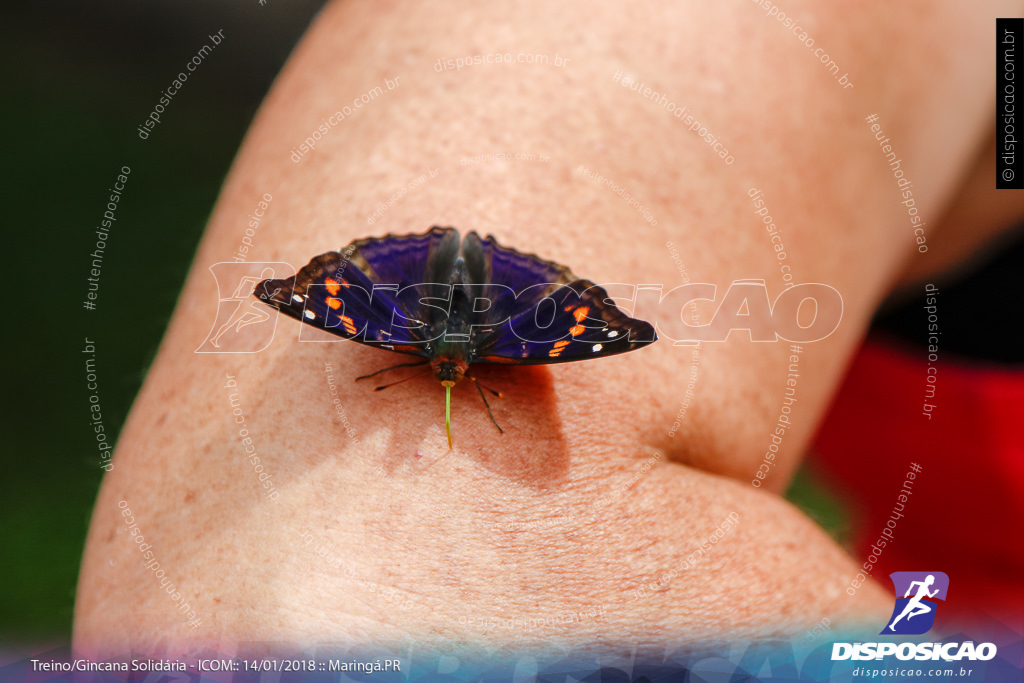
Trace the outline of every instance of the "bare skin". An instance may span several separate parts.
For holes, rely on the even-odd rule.
[[[84,653],[234,651],[253,642],[533,648],[642,644],[654,648],[711,640],[799,634],[828,617],[834,625],[884,624],[892,598],[871,581],[848,593],[858,565],[809,519],[780,499],[873,312],[906,270],[913,279],[936,272],[912,261],[918,248],[885,159],[864,117],[875,113],[913,181],[932,253],[965,241],[975,226],[939,223],[956,196],[987,168],[977,159],[991,133],[991,18],[952,2],[867,3],[851,18],[830,7],[801,1],[790,8],[855,84],[845,89],[795,36],[754,4],[599,4],[573,2],[464,5],[336,3],[326,9],[292,57],[253,124],[214,213],[163,346],[129,418],[98,501],[83,565],[76,612],[75,647]],[[429,375],[377,394],[350,380],[404,359],[351,343],[297,344],[298,322],[281,318],[272,346],[256,354],[195,354],[217,312],[209,265],[230,258],[261,195],[273,197],[247,260],[304,264],[313,256],[371,234],[422,232],[434,223],[494,234],[505,244],[558,261],[595,282],[682,284],[672,250],[695,283],[764,278],[772,299],[784,289],[775,252],[747,193],[759,187],[782,234],[795,281],[829,283],[844,297],[843,323],[830,338],[803,348],[790,428],[760,488],[754,486],[780,412],[790,361],[788,343],[751,343],[743,332],[696,350],[663,342],[620,357],[544,368],[474,367],[474,373],[506,394],[492,404],[505,435],[491,425],[471,384],[453,389],[454,450],[449,452],[443,424],[444,391]],[[612,80],[618,70],[667,95],[711,129],[736,159],[731,166],[662,106]],[[200,623],[191,627],[129,539],[120,500]],[[289,154],[329,116],[387,79],[398,84],[333,126],[297,164]],[[250,437],[280,496],[269,500],[244,450],[229,400],[237,392]],[[495,53],[547,55],[551,64],[487,64],[437,71],[437,60]],[[612,189],[574,170],[582,166],[611,179],[651,211],[654,226]],[[982,231],[989,237],[1022,212],[1018,193],[1011,206]],[[545,159],[462,163],[464,159],[498,153],[543,155]],[[680,416],[684,392],[699,355],[694,397]],[[429,176],[391,204],[388,198],[424,173]],[[345,416],[332,404],[331,381]]]

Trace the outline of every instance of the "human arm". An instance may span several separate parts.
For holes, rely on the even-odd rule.
[[[843,89],[803,45],[755,5],[597,5],[573,2],[556,5],[330,5],[300,46],[262,107],[226,184],[164,344],[128,421],[99,499],[83,568],[76,618],[76,643],[87,650],[148,648],[165,636],[182,646],[213,641],[228,649],[248,641],[492,641],[525,646],[594,640],[667,641],[798,632],[821,620],[886,619],[888,603],[871,582],[849,597],[856,564],[818,528],[780,498],[868,321],[916,248],[889,171],[864,116],[877,113],[914,178],[922,212],[940,216],[988,123],[987,56],[976,55],[989,33],[962,19],[958,4],[864,5],[856,21],[811,3],[794,8],[855,82]],[[683,274],[666,243],[671,241],[690,281],[719,283],[763,277],[773,295],[782,290],[777,255],[746,195],[752,185],[764,190],[797,281],[830,283],[844,296],[844,318],[836,334],[802,351],[793,423],[760,490],[751,484],[770,444],[788,376],[788,345],[731,340],[701,347],[694,395],[674,430],[697,351],[663,342],[617,358],[549,368],[483,368],[478,375],[505,393],[495,410],[507,433],[497,435],[468,386],[455,399],[456,449],[449,455],[442,422],[443,393],[429,377],[377,395],[347,380],[394,362],[387,354],[349,344],[297,344],[297,323],[281,319],[273,346],[254,355],[195,354],[217,306],[206,267],[231,256],[248,213],[265,192],[274,197],[250,260],[304,262],[367,234],[422,231],[434,223],[495,233],[503,243],[568,265],[596,282],[681,284]],[[203,621],[196,630],[185,624],[118,533],[124,499]],[[710,126],[737,159],[728,166],[664,107],[612,80],[618,70],[663,91]],[[242,450],[224,384],[234,376],[254,441],[282,496],[265,501]],[[314,151],[293,162],[290,153],[329,115],[387,81],[399,82],[328,130]],[[548,55],[549,65],[487,64],[436,72],[435,60],[496,53]],[[515,620],[589,612],[601,606],[604,613],[577,623],[518,629]],[[651,210],[654,226],[611,188],[573,171],[582,166],[609,178]],[[741,520],[691,566],[689,560],[735,511]],[[462,163],[463,159],[498,153],[543,155],[546,159]],[[354,436],[347,431],[327,391],[330,373]],[[931,79],[932,61],[953,51],[946,78]],[[428,178],[394,202],[389,199],[425,174]]]

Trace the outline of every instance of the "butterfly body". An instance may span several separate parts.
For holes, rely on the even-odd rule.
[[[494,237],[482,238],[474,231],[462,238],[454,228],[433,227],[427,233],[357,240],[339,252],[328,252],[316,257],[292,278],[264,280],[255,288],[254,295],[280,312],[337,335],[362,344],[422,358],[447,391],[468,375],[470,366],[477,363],[548,364],[606,356],[633,350],[657,340],[651,324],[631,318],[616,307],[603,288],[577,277],[565,266],[501,246]]]

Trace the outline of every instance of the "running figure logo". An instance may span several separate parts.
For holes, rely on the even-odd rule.
[[[896,594],[895,606],[888,624],[881,634],[921,635],[932,629],[938,604],[936,600],[945,600],[949,582],[948,576],[942,572],[895,572],[890,575]]]
[[[266,312],[266,307],[251,296],[256,285],[277,273],[294,273],[294,269],[287,263],[255,262],[220,262],[209,267],[216,281],[218,301],[217,311],[208,335],[194,353],[254,353],[266,348],[271,343],[276,327],[277,317]]]

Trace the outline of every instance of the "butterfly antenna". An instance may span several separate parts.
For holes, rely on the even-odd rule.
[[[371,378],[382,373],[398,368],[409,367],[414,367],[424,365],[430,361],[423,360],[425,361],[420,361],[408,363],[404,363],[387,367],[370,374],[357,377],[354,381],[359,381],[364,379]]]
[[[464,375],[474,383],[478,390],[485,405],[485,407],[492,422],[502,435],[504,431],[496,421],[494,417],[488,402],[484,393],[484,389],[491,393],[496,397],[500,398],[504,396],[502,393],[492,388],[483,386],[476,378],[466,375]]]
[[[418,378],[431,373],[432,369],[428,369],[423,372],[419,373],[413,375],[391,383],[375,387],[372,391],[380,391],[387,388]]]

